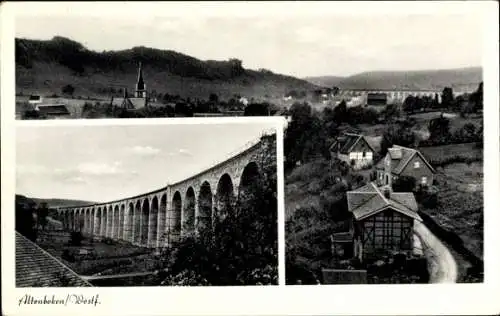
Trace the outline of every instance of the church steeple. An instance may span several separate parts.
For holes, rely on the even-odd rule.
[[[146,85],[144,82],[142,71],[142,64],[143,63],[139,62],[138,75],[136,86],[135,97],[147,98],[146,97]]]

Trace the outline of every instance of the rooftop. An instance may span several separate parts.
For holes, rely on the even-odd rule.
[[[348,210],[352,212],[356,220],[361,220],[377,213],[388,207],[390,207],[397,211],[420,221],[422,220],[418,214],[418,207],[413,193],[405,192],[392,192],[389,190],[387,195],[372,182],[364,186],[353,191],[348,191],[347,194]]]
[[[16,260],[15,264],[16,268],[15,272],[16,276],[16,287],[59,287],[63,286],[80,287],[89,287],[93,285],[84,280],[77,274],[59,260],[54,257],[34,243],[16,231],[16,238],[15,242],[16,250]]]

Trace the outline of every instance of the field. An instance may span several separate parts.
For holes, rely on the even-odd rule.
[[[483,149],[477,147],[475,143],[465,143],[461,144],[455,144],[439,146],[424,147],[418,148],[424,156],[431,164],[435,165],[439,165],[444,164],[448,161],[455,159],[459,159],[471,161],[481,161],[483,158]]]
[[[115,242],[108,244],[103,242],[86,239],[82,242],[82,246],[68,246],[68,238],[56,237],[58,238],[44,238],[38,242],[39,246],[43,248],[54,256],[58,258],[76,272],[83,275],[90,275],[99,273],[110,274],[129,272],[141,272],[145,271],[149,268],[145,259],[148,257],[151,251],[147,249],[135,246],[131,244],[123,242]],[[65,251],[71,252],[77,252],[81,248],[93,250],[93,255],[90,257],[73,260],[66,258],[62,258]]]
[[[450,132],[454,133],[453,132],[458,129],[462,127],[464,124],[471,123],[475,125],[477,129],[483,120],[482,114],[469,114],[467,117],[463,118],[457,113],[449,113],[438,111],[433,112],[417,113],[409,116],[415,119],[417,128],[427,128],[430,120],[436,118],[440,117],[442,112],[444,117],[450,119]]]
[[[421,210],[431,216],[434,221],[442,228],[454,235],[458,236],[463,244],[459,242],[452,244],[448,244],[459,266],[459,281],[463,281],[467,274],[467,268],[472,267],[471,261],[476,260],[469,255],[471,254],[481,261],[483,258],[483,222],[484,218],[483,211],[483,165],[481,161],[469,164],[461,163],[453,163],[437,169],[436,181],[439,189],[438,196],[438,206],[435,208],[425,208]]]

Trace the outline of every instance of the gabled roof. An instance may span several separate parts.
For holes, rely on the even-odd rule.
[[[125,104],[126,108],[131,109],[137,109],[142,108],[146,106],[146,101],[148,101],[144,98],[137,98],[133,97],[135,98],[126,98],[125,100]]]
[[[123,98],[124,97],[120,97],[116,98],[113,98],[110,105],[118,107],[123,107],[129,109],[138,109],[146,106],[147,100],[144,98],[129,97]]]
[[[31,241],[17,232],[15,241],[16,251],[15,271],[16,277],[16,287],[68,286],[77,287],[88,287],[93,286],[60,261]],[[65,281],[65,285],[60,282],[63,277]]]
[[[421,152],[415,149],[405,147],[397,145],[393,145],[388,151],[385,157],[378,161],[375,166],[376,169],[384,169],[385,160],[388,155],[391,159],[391,172],[394,174],[399,175],[405,168],[414,156],[417,155],[420,157],[433,173],[435,173],[435,169],[430,164],[421,153]]]
[[[389,197],[386,197],[375,184],[372,182],[356,190],[347,192],[347,196],[348,210],[353,213],[356,220],[361,220],[371,216],[389,207],[401,213],[420,221],[423,221],[418,214],[418,207],[413,193],[399,192],[391,192]]]
[[[435,172],[434,168],[433,168],[421,153],[417,150],[397,145],[393,145],[392,149],[393,148],[401,150],[401,157],[399,158],[396,156],[391,158],[391,167],[392,173],[396,174],[400,174],[408,164],[415,155],[418,155],[430,169],[433,172]]]
[[[45,115],[69,115],[70,113],[65,104],[57,104],[43,105],[41,104],[37,106],[38,109],[40,114]]]
[[[365,141],[365,143],[369,146],[371,150],[375,152],[375,151],[368,141],[364,138],[364,136],[359,134],[349,133],[344,132],[341,137],[340,135],[335,142],[331,145],[330,150],[336,151],[341,153],[342,154],[349,154],[354,146],[360,141]]]

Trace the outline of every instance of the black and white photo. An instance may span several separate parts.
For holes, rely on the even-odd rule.
[[[16,144],[16,285],[20,287],[180,285],[277,285],[277,215],[276,130],[271,123],[226,124],[134,125],[18,126]]]

